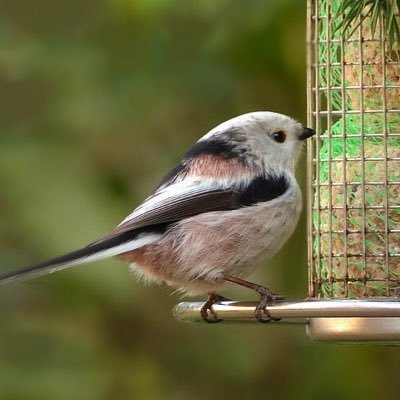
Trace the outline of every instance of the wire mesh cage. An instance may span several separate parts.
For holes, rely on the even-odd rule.
[[[396,297],[400,295],[400,59],[400,47],[391,41],[386,32],[382,15],[379,16],[375,31],[372,17],[362,13],[350,28],[348,35],[342,35],[342,17],[338,13],[342,0],[308,0],[308,122],[317,130],[317,136],[308,148],[309,178],[309,296],[315,298],[347,298]]]

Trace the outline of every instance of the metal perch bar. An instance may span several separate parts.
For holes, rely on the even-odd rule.
[[[344,341],[393,343],[400,340],[400,300],[376,299],[349,300],[327,299],[311,299],[309,300],[287,301],[278,301],[273,305],[267,307],[267,311],[272,318],[280,320],[276,321],[271,320],[271,324],[303,324],[307,326],[307,332],[310,337],[315,340]],[[215,318],[222,319],[223,323],[253,323],[262,326],[254,317],[254,308],[259,303],[252,301],[225,301],[212,305]],[[193,322],[204,322],[200,314],[201,307],[205,304],[201,302],[185,302],[177,305],[174,310],[175,318],[180,321]]]
[[[268,306],[266,310],[271,317],[277,319],[282,319],[277,323],[288,323],[307,324],[310,318],[378,318],[395,317],[400,318],[400,301],[384,299],[352,300],[342,300],[330,299],[314,300],[280,301],[276,301],[274,305]],[[227,301],[214,304],[212,307],[216,317],[225,321],[238,322],[250,322],[259,323],[254,317],[254,311],[255,307],[258,303],[254,301]],[[191,322],[204,322],[200,314],[200,310],[204,303],[202,302],[183,302],[174,307],[174,315],[177,320]]]

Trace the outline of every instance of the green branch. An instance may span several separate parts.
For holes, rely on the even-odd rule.
[[[399,17],[398,13],[400,8],[400,0],[343,0],[340,5],[335,17],[342,19],[335,30],[341,29],[344,35],[351,36],[366,18],[370,17],[371,21],[371,32],[374,37],[379,20],[382,15],[384,31],[389,40],[389,46],[391,50],[396,42],[398,42],[400,38],[400,32]]]

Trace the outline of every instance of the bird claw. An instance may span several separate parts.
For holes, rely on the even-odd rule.
[[[277,300],[283,300],[284,296],[272,292],[267,288],[263,286],[226,274],[224,274],[224,280],[230,282],[234,283],[255,291],[260,295],[260,300],[254,311],[255,318],[262,323],[268,323],[272,321],[279,321],[281,318],[274,318],[270,316],[267,310],[267,306],[272,305]],[[263,318],[264,314],[267,315],[268,319]]]
[[[282,318],[277,318],[271,317],[267,310],[267,306],[273,305],[276,300],[283,300],[285,296],[271,292],[269,289],[262,286],[259,286],[257,291],[260,295],[260,301],[256,307],[254,311],[254,315],[258,322],[263,323],[269,323],[272,321],[278,321]],[[264,318],[265,314],[267,317],[266,319]]]
[[[200,314],[203,320],[208,323],[216,323],[221,322],[224,320],[217,318],[216,314],[212,308],[213,305],[221,301],[230,301],[230,300],[216,293],[209,293],[209,296],[207,300],[203,306],[200,311]],[[215,318],[211,319],[209,318],[209,311],[213,316]]]

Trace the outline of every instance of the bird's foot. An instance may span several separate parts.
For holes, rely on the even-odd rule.
[[[267,310],[267,306],[272,305],[277,300],[283,300],[285,296],[271,292],[271,290],[265,287],[230,275],[224,273],[224,280],[231,282],[250,289],[256,291],[260,295],[260,299],[259,303],[256,307],[254,313],[255,317],[259,322],[264,323],[268,323],[272,321],[279,321],[281,318],[274,318],[270,316]],[[266,314],[267,318],[263,318]]]
[[[230,299],[228,299],[214,292],[210,292],[209,294],[208,292],[208,298],[204,305],[203,306],[200,311],[201,316],[205,322],[210,323],[216,323],[221,322],[224,320],[217,318],[217,317],[212,307],[214,304],[223,301],[230,301]],[[213,319],[209,319],[209,314],[213,314]]]
[[[254,311],[254,315],[258,322],[263,323],[269,323],[272,321],[279,321],[281,318],[272,318],[267,310],[267,306],[273,305],[276,300],[283,300],[284,296],[272,292],[267,288],[262,286],[256,285],[259,287],[255,289],[260,295],[260,300]]]

